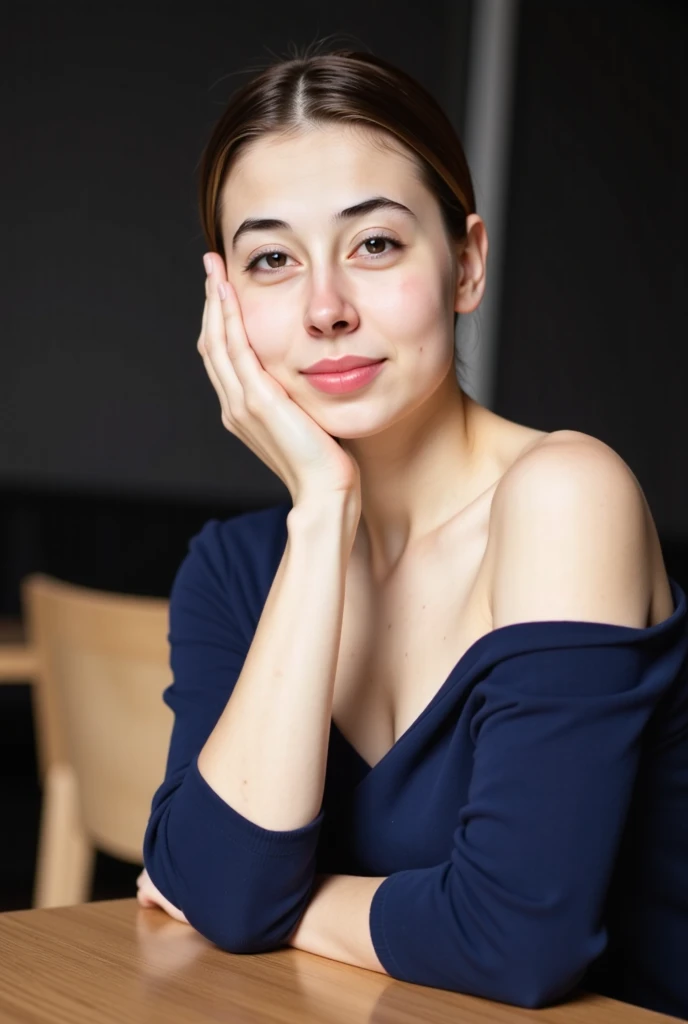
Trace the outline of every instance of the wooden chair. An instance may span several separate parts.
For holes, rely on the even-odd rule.
[[[170,681],[167,600],[109,593],[75,585],[36,572],[21,580],[21,599],[25,630],[36,660],[33,706],[39,772],[43,788],[33,907],[52,907],[87,902],[91,891],[96,848],[131,863],[143,863],[142,843],[153,794],[163,779],[173,717],[160,695]]]

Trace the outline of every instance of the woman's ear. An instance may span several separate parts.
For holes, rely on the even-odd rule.
[[[466,222],[466,237],[457,248],[457,271],[454,301],[454,310],[458,313],[470,313],[476,309],[483,297],[486,280],[486,264],[488,249],[488,240],[484,221],[476,214],[470,214]]]

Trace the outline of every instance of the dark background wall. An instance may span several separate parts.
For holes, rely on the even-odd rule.
[[[332,32],[338,43],[365,47],[412,72],[435,94],[461,131],[471,4],[437,0],[418,5],[350,1],[342,15],[317,2],[233,6],[208,0],[200,10],[145,2],[100,8],[85,4],[13,6],[0,41],[7,157],[0,164],[4,232],[2,250],[3,343],[0,349],[0,615],[19,615],[19,580],[36,569],[82,584],[133,593],[166,595],[191,537],[210,516],[222,518],[284,499],[282,482],[221,426],[217,399],[195,350],[203,303],[202,240],[196,212],[196,166],[204,143],[231,90],[246,79],[237,73]],[[685,147],[679,127],[684,89],[685,14],[680,3],[557,3],[523,0],[520,10],[507,242],[495,412],[542,429],[575,428],[602,438],[620,453],[638,476],[655,515],[669,572],[688,588],[688,496],[683,440],[687,436],[685,334],[680,314],[685,293]],[[0,686],[0,808],[9,827],[0,865],[0,910],[30,905],[39,803],[28,686]],[[100,856],[93,896],[131,895],[137,869]]]

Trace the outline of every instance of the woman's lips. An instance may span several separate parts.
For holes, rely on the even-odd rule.
[[[325,393],[332,394],[348,393],[358,389],[372,381],[379,373],[386,360],[386,359],[367,365],[340,372],[312,373],[304,374],[305,378],[317,389]]]

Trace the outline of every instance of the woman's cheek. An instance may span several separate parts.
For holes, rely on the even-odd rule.
[[[396,283],[396,287],[392,288],[383,296],[378,296],[378,310],[399,337],[409,337],[421,331],[425,331],[429,324],[436,323],[438,312],[442,306],[442,297],[438,290],[436,280],[430,280],[426,275],[417,274],[406,276]]]
[[[249,342],[265,366],[271,363],[283,362],[288,343],[289,336],[284,310],[280,310],[278,305],[265,300],[257,301],[255,299],[240,301],[243,323]]]

